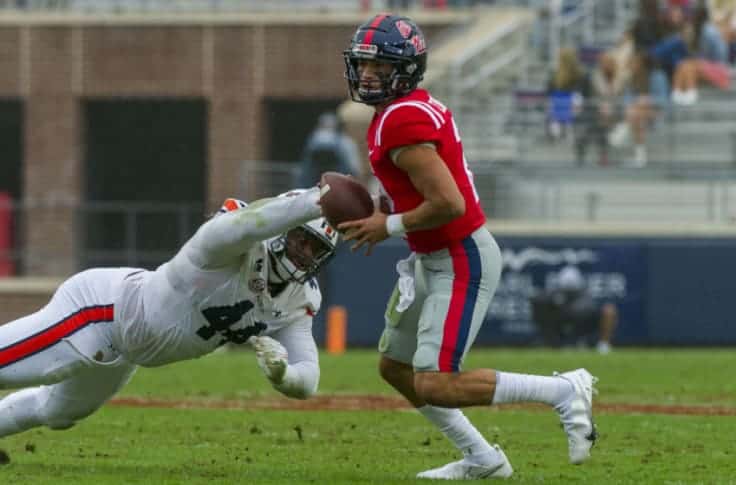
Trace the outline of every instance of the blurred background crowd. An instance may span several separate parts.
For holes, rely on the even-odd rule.
[[[699,87],[729,91],[731,82],[731,67],[736,59],[736,21],[734,2],[671,0],[664,2],[656,0],[640,0],[636,17],[617,44],[610,47],[579,46],[560,48],[557,64],[548,82],[548,94],[550,98],[550,136],[558,138],[567,126],[574,125],[576,161],[584,164],[587,146],[595,143],[599,152],[598,164],[609,164],[608,146],[620,147],[633,139],[634,151],[630,163],[640,168],[647,163],[646,134],[660,116],[665,116],[671,104],[690,107],[698,102]]]

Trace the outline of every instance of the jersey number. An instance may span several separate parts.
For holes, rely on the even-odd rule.
[[[225,339],[221,344],[229,341],[238,344],[243,344],[252,336],[257,335],[268,327],[264,323],[256,322],[253,326],[232,330],[230,327],[241,320],[244,314],[251,310],[254,306],[252,302],[248,300],[244,300],[230,306],[210,307],[203,310],[202,313],[210,325],[199,328],[196,333],[205,340],[208,340],[218,333]]]

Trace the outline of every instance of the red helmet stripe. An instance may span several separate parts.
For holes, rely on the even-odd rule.
[[[369,26],[369,30],[367,32],[363,41],[364,44],[370,44],[373,36],[376,29],[387,16],[389,15],[385,14],[378,14],[374,19]]]
[[[227,211],[233,211],[238,209],[239,207],[237,203],[234,199],[230,198],[228,198],[224,203],[224,207],[225,207]]]

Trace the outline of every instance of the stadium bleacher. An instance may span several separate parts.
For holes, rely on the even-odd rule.
[[[731,68],[731,89],[725,90],[701,85],[699,101],[691,106],[669,105],[659,113],[647,136],[648,163],[644,169],[632,168],[633,146],[629,144],[609,150],[609,163],[600,168],[595,161],[596,147],[590,147],[585,167],[577,169],[572,136],[551,140],[547,128],[549,104],[546,82],[554,64],[547,51],[547,45],[539,42],[540,30],[545,39],[556,38],[562,43],[575,46],[584,65],[593,66],[598,54],[622,39],[625,30],[636,14],[636,2],[619,2],[618,8],[602,7],[606,2],[596,2],[594,10],[585,2],[569,2],[569,9],[560,15],[576,18],[576,23],[549,20],[549,11],[539,16],[526,42],[529,47],[522,63],[504,66],[487,79],[482,89],[463,91],[460,102],[453,105],[464,140],[466,151],[481,184],[488,184],[481,191],[496,217],[515,219],[519,218],[573,220],[626,221],[647,220],[668,221],[691,220],[732,222],[734,210],[725,203],[716,205],[712,200],[727,200],[733,189],[736,165],[736,70]],[[541,204],[539,192],[521,183],[550,184],[566,196],[554,198],[553,209],[543,211],[534,209]],[[532,207],[532,210],[498,210],[511,206]],[[723,189],[713,189],[713,179],[725,185]],[[722,190],[722,194],[714,199],[714,190]],[[590,37],[589,26],[594,25],[594,35]],[[646,183],[642,183],[642,169],[646,174]],[[590,210],[591,203],[602,210]],[[684,203],[692,209],[681,210]],[[510,199],[499,202],[498,197]]]
[[[326,10],[356,10],[356,0],[271,0],[267,1],[253,0],[0,0],[0,8],[11,10],[83,12],[110,13],[165,12],[229,12],[258,11],[306,11],[319,9]]]

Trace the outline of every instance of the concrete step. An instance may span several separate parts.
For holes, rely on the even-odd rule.
[[[703,144],[699,145],[689,144],[670,144],[652,137],[647,144],[648,157],[650,161],[659,163],[710,164],[729,166],[735,163],[731,144],[724,144],[718,146]],[[572,139],[566,139],[553,142],[538,138],[530,143],[519,142],[519,160],[523,160],[556,163],[573,163],[576,155]],[[614,161],[627,161],[633,159],[633,147],[629,145],[621,148],[609,148],[609,160]],[[599,150],[597,144],[591,143],[587,146],[586,159],[592,161],[598,159]],[[522,140],[529,141],[525,136]],[[489,146],[493,141],[488,141]]]
[[[479,192],[484,203],[492,204],[495,209],[494,216],[504,218],[553,219],[562,221],[591,220],[611,222],[620,221],[699,222],[729,220],[733,217],[736,207],[731,201],[736,194],[736,181],[677,181],[645,177],[656,170],[648,168],[635,170],[628,174],[625,170],[591,170],[599,175],[594,178],[579,179],[572,173],[566,176],[548,178],[536,177],[519,177],[491,180],[478,177]],[[493,200],[485,201],[486,194],[490,194]]]

